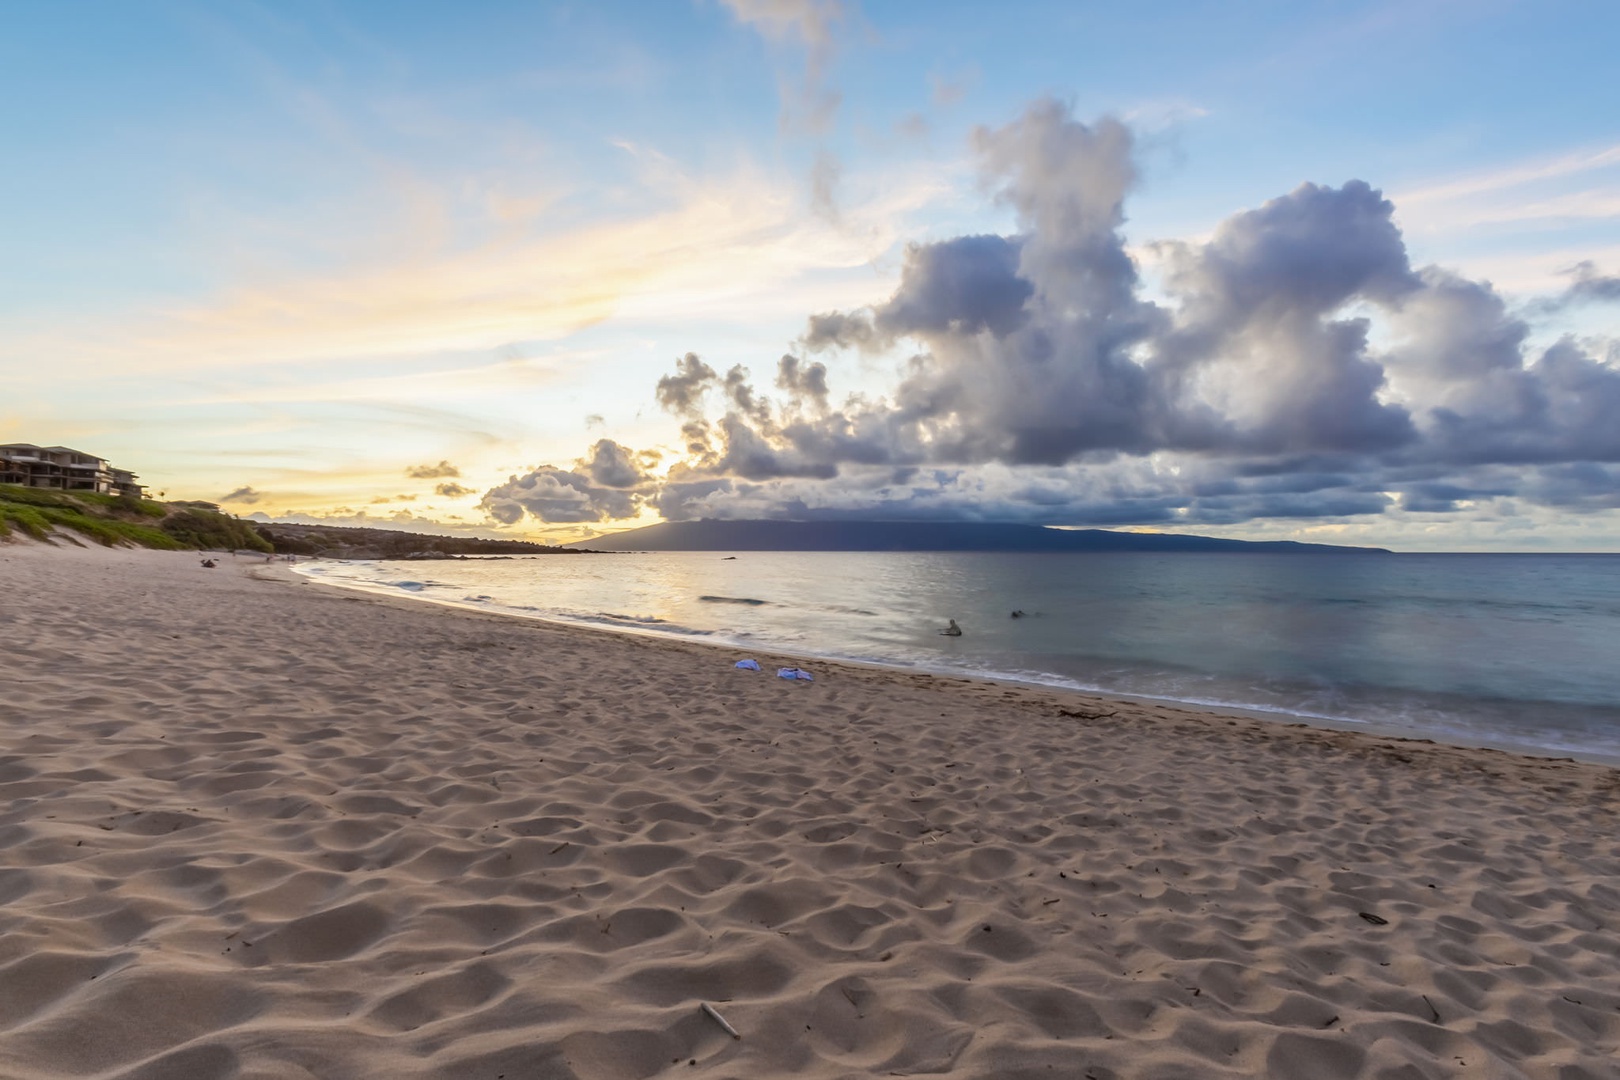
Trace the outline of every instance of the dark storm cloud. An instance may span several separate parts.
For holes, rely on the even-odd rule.
[[[1403,490],[1400,497],[1400,502],[1403,509],[1414,512],[1452,512],[1458,509],[1462,501],[1473,499],[1475,493],[1465,487],[1450,483],[1412,484]]]
[[[1528,495],[1536,502],[1544,505],[1579,511],[1620,509],[1620,465],[1587,461],[1550,466],[1537,471],[1530,482]]]
[[[657,402],[680,419],[684,458],[655,478],[620,446],[604,460],[601,442],[575,471],[545,470],[545,497],[497,488],[486,496],[492,513],[577,521],[646,503],[667,517],[956,518],[1083,524],[1227,524],[1262,518],[1335,518],[1405,512],[1450,513],[1506,499],[1584,511],[1613,505],[1620,436],[1620,366],[1569,338],[1537,347],[1529,325],[1487,284],[1411,263],[1389,199],[1359,179],[1335,186],[1310,183],[1223,221],[1206,241],[1158,245],[1161,301],[1148,300],[1123,234],[1126,199],[1136,182],[1130,131],[1113,119],[1083,125],[1057,102],[1039,101],[1013,123],[973,135],[985,189],[1015,212],[1016,234],[967,236],[908,247],[895,294],[865,309],[812,315],[799,345],[822,357],[843,350],[905,356],[886,395],[834,400],[826,363],[790,353],[777,362],[773,394],[760,392],[742,365],[721,374],[690,352],[656,386]],[[1616,280],[1577,266],[1569,295],[1596,301],[1620,296]]]

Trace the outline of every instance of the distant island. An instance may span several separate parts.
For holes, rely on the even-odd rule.
[[[1386,549],[1278,541],[1250,542],[1193,535],[1062,529],[1028,524],[957,522],[802,522],[758,520],[669,522],[557,546],[527,541],[414,533],[389,529],[244,520],[222,512],[218,504],[196,501],[160,502],[129,494],[54,490],[0,483],[0,542],[17,532],[45,542],[76,535],[108,546],[126,544],[158,549],[237,550],[344,559],[450,559],[472,556],[568,555],[650,551],[1125,552],[1391,553]]]
[[[1351,553],[1390,554],[1389,549],[1278,541],[1243,541],[1184,534],[1119,532],[1093,529],[1073,530],[1026,524],[959,522],[828,521],[806,522],[759,520],[669,522],[589,539],[577,545],[600,551],[843,551],[976,552],[1196,552],[1338,554]]]

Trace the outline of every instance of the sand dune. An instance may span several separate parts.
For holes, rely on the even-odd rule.
[[[495,618],[339,592],[246,559],[205,571],[194,556],[8,545],[0,559],[0,1076],[16,1078],[430,1078],[846,1077],[939,1075],[991,1078],[1612,1078],[1620,1075],[1620,772],[972,682],[816,664],[813,684],[732,669],[731,652]],[[706,1001],[742,1034],[735,1041],[699,1006]]]

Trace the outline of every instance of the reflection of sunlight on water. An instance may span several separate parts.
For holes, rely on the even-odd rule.
[[[644,633],[704,637],[710,641],[955,673],[995,675],[1049,685],[1324,717],[1427,737],[1620,756],[1620,682],[1609,672],[1620,645],[1620,559],[1544,556],[1050,555],[747,552],[727,561],[721,552],[446,560],[408,580],[397,563],[311,563],[297,568],[313,577],[421,599]],[[950,617],[965,627],[961,639],[936,634]]]

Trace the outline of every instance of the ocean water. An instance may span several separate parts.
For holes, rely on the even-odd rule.
[[[298,569],[329,583],[518,615],[733,645],[738,655],[759,649],[1259,711],[1288,720],[1620,764],[1620,555],[1553,555],[810,553],[738,552],[577,555],[425,562],[315,562]],[[964,631],[960,638],[937,633],[953,617]]]

